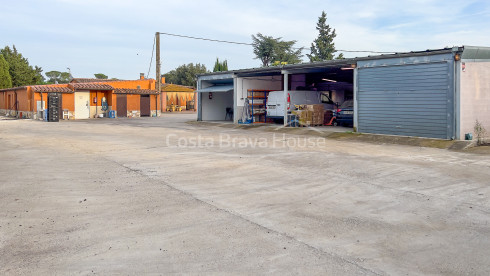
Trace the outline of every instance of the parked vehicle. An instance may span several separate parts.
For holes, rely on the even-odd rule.
[[[338,125],[345,126],[353,126],[354,110],[354,104],[353,100],[347,100],[337,109],[336,116],[336,120]]]
[[[294,105],[315,104],[324,104],[324,109],[333,109],[333,103],[329,97],[324,93],[320,91],[289,91],[286,102],[284,96],[284,91],[272,91],[268,93],[267,104],[266,106],[267,110],[267,117],[271,118],[282,119],[284,116],[285,106],[287,106],[288,111],[294,110]]]

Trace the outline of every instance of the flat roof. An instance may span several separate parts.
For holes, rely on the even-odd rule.
[[[355,64],[359,61],[364,61],[385,59],[411,57],[436,55],[454,53],[463,53],[462,58],[467,59],[490,59],[490,47],[468,46],[447,48],[421,51],[416,51],[388,54],[384,54],[371,56],[331,60],[325,61],[294,64],[279,66],[264,67],[245,69],[234,70],[222,72],[215,72],[196,75],[203,80],[207,78],[213,77],[217,78],[222,75],[231,76],[240,76],[245,77],[248,75],[252,76],[265,75],[275,75],[282,74],[283,71],[295,71],[303,69],[311,69],[329,67],[335,67]]]

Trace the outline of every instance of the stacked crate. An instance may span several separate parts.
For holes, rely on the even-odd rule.
[[[59,122],[59,118],[60,116],[59,112],[60,106],[60,96],[57,94],[52,94],[48,96],[48,113],[47,120],[50,122]]]
[[[307,110],[296,110],[292,111],[292,114],[297,116],[297,118],[299,126],[309,126],[312,124],[312,120],[313,114],[311,111]]]

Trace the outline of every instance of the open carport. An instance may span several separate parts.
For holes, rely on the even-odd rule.
[[[234,99],[230,104],[231,96],[227,98],[227,106],[233,104],[234,123],[244,122],[246,109],[252,118],[249,123],[273,123],[279,117],[285,126],[289,126],[288,115],[294,116],[296,105],[302,105],[301,100],[297,104],[292,100],[296,94],[318,92],[318,100],[312,101],[306,96],[300,96],[305,104],[323,105],[324,118],[323,125],[326,121],[328,111],[341,122],[353,126],[353,131],[365,133],[461,140],[477,135],[473,131],[477,120],[485,129],[490,129],[490,48],[486,47],[463,46],[458,47],[336,60],[261,68],[247,69],[200,75],[198,79],[198,85],[209,87],[216,84],[209,83],[212,79],[227,78],[229,85],[234,87]],[[215,112],[214,105],[202,105],[202,114]],[[269,105],[271,93],[275,96],[275,104]],[[275,118],[271,118],[271,109],[275,109]],[[344,102],[350,103],[349,107],[343,107]],[[317,111],[320,115],[322,110],[318,107]],[[249,101],[248,108],[245,101]],[[317,122],[315,126],[322,125]]]
[[[275,67],[248,69],[226,72],[211,73],[198,76],[198,82],[201,106],[199,108],[198,120],[222,120],[222,109],[233,103],[234,123],[244,122],[247,111],[253,119],[251,123],[280,123],[286,125],[287,115],[295,109],[295,105],[318,104],[323,105],[324,110],[330,112],[330,118],[334,116],[345,101],[353,100],[353,88],[355,65],[354,60],[340,60],[331,62],[327,65],[311,64],[296,65],[292,67]],[[268,104],[272,91],[277,95],[277,91],[285,91],[281,94],[284,102],[273,105],[276,110],[284,109],[280,116],[272,116]],[[294,98],[295,94],[307,92],[311,92],[316,95],[317,101],[308,100],[303,97],[288,108],[288,95]],[[226,97],[226,101],[214,100],[216,92],[233,88],[233,99]],[[350,128],[353,124],[353,108],[350,121],[346,123]],[[335,120],[327,120],[327,123],[335,124]]]
[[[198,120],[207,121],[222,121],[229,120],[233,121],[234,83],[232,74],[220,74],[216,75],[201,77],[197,86],[198,90],[196,91],[198,95]]]

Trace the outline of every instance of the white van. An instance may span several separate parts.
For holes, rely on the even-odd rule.
[[[267,104],[266,103],[267,111],[267,117],[274,118],[284,118],[284,107],[286,104],[289,112],[295,109],[294,105],[313,104],[324,104],[324,109],[333,109],[333,103],[330,98],[327,94],[321,91],[307,91],[301,90],[299,91],[288,91],[288,96],[285,102],[284,95],[284,91],[272,91],[268,93]]]

